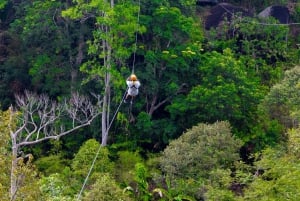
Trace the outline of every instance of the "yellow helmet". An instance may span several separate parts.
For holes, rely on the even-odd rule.
[[[133,81],[137,81],[137,79],[136,75],[132,74],[130,77],[130,80]]]

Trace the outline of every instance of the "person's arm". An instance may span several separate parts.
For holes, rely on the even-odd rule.
[[[133,85],[133,81],[127,80],[126,79],[126,83],[128,87],[132,87]]]
[[[136,81],[135,83],[135,87],[138,88],[139,88],[141,84],[140,81]]]

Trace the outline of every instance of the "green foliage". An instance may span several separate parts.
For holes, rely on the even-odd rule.
[[[137,130],[138,136],[134,136],[137,141],[141,143],[147,142],[145,143],[151,143],[151,142],[157,145],[161,143],[166,144],[168,144],[170,138],[174,138],[174,133],[176,133],[176,125],[172,123],[169,119],[165,118],[156,119],[152,120],[150,115],[145,112],[140,112],[138,115],[137,120],[137,124],[136,122],[135,127]]]
[[[69,162],[64,159],[63,159],[61,155],[52,155],[48,156],[42,157],[36,160],[35,163],[40,172],[42,172],[46,175],[51,175],[49,174],[57,173],[61,172],[61,171],[68,163]]]
[[[96,182],[92,185],[90,190],[86,193],[85,194],[82,200],[85,201],[110,201],[114,200],[115,201],[128,201],[133,200],[124,192],[123,192],[114,180],[109,174],[102,174],[104,173],[97,175],[97,177]]]
[[[0,111],[0,164],[0,170],[1,168],[0,177],[0,199],[4,201],[11,200],[9,195],[11,183],[11,167],[13,158],[12,157],[11,148],[10,129],[14,129],[16,127],[15,123],[11,118],[10,110],[5,111]],[[37,179],[39,175],[35,167],[32,162],[34,157],[30,154],[25,156],[21,156],[17,158],[17,167],[14,173],[18,179],[18,189],[16,195],[15,194],[16,201],[20,201],[22,200],[26,201],[35,200],[39,200],[40,196],[40,192],[38,186],[38,181]]]
[[[34,165],[32,164],[33,156],[28,154],[26,158],[22,158],[22,157],[18,158],[18,166],[16,170],[16,175],[18,178],[18,189],[15,196],[15,200],[18,201],[26,201],[39,200],[41,197],[41,192],[39,188],[38,177],[39,176]]]
[[[151,131],[153,127],[153,122],[151,120],[151,116],[145,112],[140,112],[137,119],[138,119],[136,126],[139,131],[143,131],[143,132],[147,133]]]
[[[230,175],[226,169],[233,166],[233,162],[240,158],[239,157],[238,151],[241,145],[241,142],[233,137],[232,136],[228,122],[217,122],[213,124],[205,124],[201,123],[189,130],[177,139],[172,141],[164,151],[162,155],[160,164],[162,169],[170,179],[169,190],[174,195],[180,194],[193,196],[198,199],[202,199],[206,196],[214,200],[218,194],[214,195],[218,191],[228,198],[232,197],[232,193],[225,189],[229,187]],[[223,177],[217,174],[222,173]],[[206,191],[210,192],[206,195],[205,195]]]
[[[254,178],[253,171],[254,173],[256,168],[241,161],[236,161],[233,167],[229,169],[225,169],[217,168],[211,171],[207,180],[203,181],[203,188],[202,186],[203,191],[202,197],[206,200],[238,200],[241,195],[242,197],[245,186],[250,185]]]
[[[249,76],[246,69],[246,65],[240,60],[236,58],[230,49],[225,49],[222,54],[215,51],[209,53],[205,53],[202,58],[199,68],[200,77],[197,85],[193,87],[186,97],[179,97],[174,101],[172,105],[168,106],[168,109],[173,116],[172,118],[190,116],[187,120],[188,125],[193,125],[197,122],[214,122],[218,120],[226,120],[230,122],[233,127],[235,132],[238,130],[247,133],[251,126],[251,121],[253,121],[255,117],[256,107],[265,92],[256,77]],[[241,128],[240,125],[244,125]]]
[[[293,69],[286,71],[283,80],[278,83],[272,87],[268,95],[264,98],[263,109],[265,109],[269,115],[271,119],[277,119],[279,122],[287,127],[298,126],[294,123],[300,120],[300,90],[300,67],[296,65]]]
[[[62,175],[58,174],[60,173],[56,173],[54,174],[47,176],[49,177],[44,177],[40,179],[39,184],[40,182],[40,189],[43,194],[43,200],[48,201],[71,201],[73,200],[71,197],[63,195],[65,186],[67,185],[62,179]]]
[[[231,174],[230,170],[218,169],[217,169],[210,172],[209,184],[206,185],[207,191],[205,194],[205,200],[210,201],[216,201],[214,200],[223,201],[234,201],[235,197],[234,192],[232,192],[229,188],[231,184],[232,180],[231,176],[229,175]]]
[[[277,61],[287,56],[287,52],[288,44],[285,38],[289,30],[288,26],[262,26],[259,22],[254,19],[250,20],[252,21],[247,23],[247,20],[244,24],[243,22],[239,24],[239,32],[243,35],[242,44],[242,51],[245,51],[246,55],[253,55],[254,59],[258,58],[262,58],[266,60],[268,64],[272,64],[272,62]],[[270,19],[265,23],[276,23],[275,19]],[[250,19],[246,19],[249,21]]]
[[[61,92],[70,87],[68,86],[69,82],[68,81],[63,79],[67,78],[66,71],[63,67],[55,64],[53,64],[53,60],[56,60],[47,55],[37,55],[37,57],[32,59],[32,66],[29,70],[29,74],[32,78],[32,84],[35,86],[41,86],[44,84],[44,90],[48,92],[51,95],[61,94]],[[53,80],[57,80],[55,88],[54,86],[53,88]]]
[[[108,73],[111,77],[110,111],[114,111],[125,89],[124,78],[131,70],[134,52],[136,66],[135,71],[142,83],[140,94],[134,105],[132,113],[136,121],[132,123],[127,120],[127,106],[118,113],[115,134],[110,140],[120,143],[111,148],[116,150],[116,167],[110,162],[108,149],[102,148],[84,195],[84,200],[128,200],[117,184],[130,185],[137,190],[136,200],[232,200],[236,199],[253,200],[295,200],[299,193],[299,141],[298,130],[291,131],[287,136],[284,132],[287,127],[297,127],[300,118],[299,65],[288,71],[282,81],[275,85],[285,69],[290,69],[290,64],[299,63],[299,50],[295,45],[299,40],[299,36],[288,35],[291,28],[296,34],[299,28],[292,26],[262,26],[262,22],[255,19],[242,19],[238,16],[217,30],[205,34],[198,17],[194,16],[195,0],[163,0],[141,1],[141,8],[133,1],[114,1],[114,7],[107,1],[85,1],[79,0],[69,1],[29,0],[17,2],[0,0],[1,19],[0,50],[0,100],[6,109],[12,101],[14,92],[20,93],[27,87],[39,92],[47,92],[51,96],[59,97],[70,92],[70,88],[82,89],[79,68],[88,75],[87,93],[94,90],[102,93]],[[37,184],[39,176],[30,162],[20,158],[18,173],[22,182],[18,194],[19,200],[70,200],[76,194],[91,165],[99,146],[95,140],[87,141],[75,156],[70,167],[64,156],[72,158],[82,142],[92,135],[89,130],[84,130],[84,135],[64,138],[58,146],[59,152],[51,152],[47,144],[33,148],[33,155],[39,156],[35,163],[44,176]],[[10,167],[11,162],[9,136],[7,128],[8,113],[0,111],[0,200],[8,200]],[[229,126],[218,124],[193,126],[200,122],[212,123],[222,120],[229,120],[233,132],[245,142],[251,141],[260,148],[269,145],[273,147],[262,152],[261,158],[253,168],[244,164],[233,163],[238,157],[237,151],[241,143],[231,137]],[[146,155],[150,158],[145,164],[136,150],[147,149],[158,151],[187,128],[192,127],[183,136],[171,143],[163,153],[160,164],[167,177],[163,178],[154,156]],[[227,2],[245,6],[250,10],[260,10],[274,3],[287,4],[287,0],[247,1],[232,0]],[[244,196],[236,197],[231,190],[236,185],[246,189]],[[292,21],[299,22],[299,5],[295,4]],[[257,106],[267,91],[265,86],[270,87],[270,93],[266,96],[257,114]],[[278,148],[274,145],[279,142],[287,143],[288,147]],[[264,170],[264,174],[254,176],[255,168]],[[93,125],[92,132],[98,135],[98,125]],[[117,182],[106,173],[116,174]],[[113,50],[103,49],[104,42]],[[264,23],[276,23],[272,18]],[[44,196],[40,196],[38,184]],[[137,22],[139,8],[141,17]],[[132,150],[137,152],[123,151],[118,150]],[[43,157],[46,152],[51,156]]]
[[[74,41],[78,40],[78,34],[84,34],[83,29],[80,33],[72,31],[80,28],[76,25],[63,21],[59,11],[65,6],[62,2],[54,1],[21,1],[23,2],[15,6],[16,12],[16,20],[11,25],[10,31],[14,33],[18,33],[22,43],[19,47],[21,51],[20,58],[24,63],[22,67],[27,70],[26,75],[30,75],[33,83],[28,84],[27,89],[31,87],[32,84],[37,91],[47,93],[51,96],[59,96],[69,94],[71,87],[77,85],[76,80],[72,77],[71,72],[75,75],[77,70],[74,67],[74,58],[77,53],[77,49],[74,46]]]
[[[53,22],[53,18],[51,18],[52,10],[59,7],[61,3],[60,2],[48,1],[41,1],[37,0],[39,1],[35,1],[30,4],[27,2],[23,4],[25,11],[23,27],[22,28],[23,32],[23,36],[29,37],[27,39],[41,40],[46,39],[47,35],[51,37],[51,33],[56,30],[55,24]],[[43,37],[39,39],[34,39],[35,34],[41,35]],[[19,22],[14,22],[17,23]],[[44,33],[42,34],[39,33]]]
[[[122,151],[120,151],[116,154],[118,154],[118,158],[116,162],[115,163],[115,174],[118,182],[122,183],[126,185],[127,185],[133,182],[134,180],[134,173],[133,171],[137,163],[141,163],[143,160],[141,156],[140,156],[138,152]]]
[[[181,179],[171,180],[167,177],[166,179],[167,189],[164,196],[169,198],[165,200],[176,200],[183,201],[187,200],[189,201],[202,200],[203,198],[203,182],[201,179],[197,180],[192,178],[186,179]]]
[[[0,164],[0,170],[1,168],[0,177],[0,200],[4,201],[9,200],[9,199],[10,176],[9,178],[10,172],[11,158],[9,148],[9,131],[8,127],[9,121],[10,114],[9,116],[9,111],[4,111],[0,110],[0,159],[1,157]]]
[[[43,158],[37,162],[40,168],[48,168],[43,171],[49,173],[56,172],[44,178],[45,182],[49,180],[53,181],[54,189],[49,189],[45,186],[42,190],[46,192],[46,196],[51,196],[53,192],[57,197],[57,199],[61,198],[68,199],[75,196],[75,194],[79,192],[85,179],[89,172],[97,152],[99,149],[99,154],[96,160],[91,173],[88,179],[87,185],[91,185],[94,184],[100,173],[113,173],[114,165],[109,158],[109,150],[105,147],[100,147],[100,144],[94,139],[90,139],[83,144],[75,155],[71,163],[70,167],[63,165],[65,163],[59,157],[59,155],[55,156],[51,156]],[[56,162],[51,164],[48,163],[48,160],[56,158],[58,158]],[[56,168],[60,168],[60,171],[56,171],[55,172]]]
[[[209,172],[217,167],[228,168],[233,164],[233,162],[239,158],[238,154],[238,150],[241,144],[241,142],[233,137],[231,133],[229,123],[225,122],[217,122],[210,125],[201,123],[189,130],[177,139],[172,141],[164,151],[161,160],[161,167],[164,172],[174,178],[193,178],[206,177]]]
[[[216,30],[210,31],[210,35],[208,37],[207,49],[211,51],[215,50],[219,52],[226,48],[230,48],[247,64],[248,72],[254,73],[260,77],[261,81],[264,85],[270,86],[278,81],[284,69],[287,69],[289,65],[293,64],[299,60],[295,55],[298,50],[290,42],[288,36],[290,31],[289,26],[268,26],[263,24],[273,24],[277,23],[275,19],[267,19],[266,21],[262,22],[254,18],[242,18],[237,15],[232,20],[227,22]]]
[[[281,146],[274,148],[268,148],[264,150],[256,163],[257,170],[262,170],[262,174],[257,174],[257,176],[253,182],[249,186],[245,192],[241,200],[283,200],[298,200],[300,195],[299,170],[300,165],[299,160],[299,153],[298,149],[300,145],[299,142],[300,129],[288,131],[288,137],[287,148]]]
[[[184,15],[191,16],[195,15],[196,6],[196,2],[198,1],[194,0],[171,0],[173,1],[169,1],[169,3],[171,7],[175,7],[179,8]]]
[[[80,190],[83,184],[81,180],[79,180],[70,168],[71,167],[65,166],[67,167],[62,167],[59,173],[55,173],[45,176],[42,177],[39,181],[40,189],[42,193],[44,199],[54,199],[60,200],[58,199],[72,200],[71,198],[75,197]]]
[[[300,5],[299,4],[295,4],[294,6],[294,10],[292,11],[295,11],[290,14],[292,14],[291,17],[294,22],[296,22],[300,20]]]
[[[168,41],[168,40],[173,43],[180,43],[184,42],[188,38],[193,40],[194,38],[191,37],[196,37],[200,40],[201,39],[201,35],[200,30],[191,29],[195,24],[194,20],[191,18],[185,17],[178,8],[172,7],[166,7],[162,6],[158,8],[157,8],[153,14],[154,15],[153,22],[153,23],[158,25],[160,26],[155,26],[153,30],[152,30],[155,36],[162,41]],[[175,35],[172,33],[176,32],[177,34]],[[166,26],[161,26],[164,25]]]
[[[6,0],[0,0],[0,9],[3,9],[6,5],[8,1]]]
[[[27,73],[26,63],[23,58],[23,57],[19,55],[17,48],[19,47],[19,43],[18,45],[12,48],[14,49],[11,51],[13,55],[7,58],[4,62],[0,64],[1,77],[0,82],[0,92],[1,106],[5,109],[7,109],[13,101],[14,93],[18,93],[25,88],[25,87],[30,85],[30,78],[28,74]],[[15,39],[10,39],[16,43],[18,43]]]
[[[168,112],[165,108],[176,97],[182,93],[186,93],[188,89],[197,80],[196,76],[198,71],[196,67],[199,58],[199,54],[202,50],[201,45],[204,36],[201,26],[196,20],[191,17],[184,15],[179,8],[171,6],[175,4],[185,3],[183,2],[150,1],[142,5],[142,13],[140,21],[148,30],[141,34],[141,39],[138,44],[137,55],[141,60],[136,66],[135,72],[146,84],[142,86],[140,96],[146,97],[146,102],[140,102],[138,98],[140,104],[136,104],[137,111],[142,111],[135,126],[142,140],[152,144],[167,144],[170,138],[174,138],[181,133],[181,125],[177,122],[171,123]],[[143,109],[149,116],[143,115]]]
[[[137,24],[138,7],[134,5],[129,1],[124,1],[121,3],[117,3],[113,6],[108,2],[93,1],[89,3],[78,1],[77,0],[75,6],[68,9],[62,12],[63,16],[70,17],[74,19],[83,18],[86,16],[93,15],[97,16],[95,24],[97,28],[93,32],[93,40],[88,40],[88,53],[91,59],[83,65],[81,67],[81,71],[86,73],[91,77],[87,80],[92,80],[96,76],[104,77],[108,70],[116,78],[114,84],[120,85],[120,83],[116,81],[121,79],[119,72],[115,69],[109,69],[106,67],[123,67],[125,64],[125,60],[131,55],[135,48],[134,43],[135,32],[143,32],[146,28]],[[109,50],[103,49],[103,40],[113,50],[113,54],[110,55]],[[111,60],[107,61],[105,57],[110,57]]]
[[[255,145],[257,150],[261,150],[262,149],[266,146],[275,146],[276,144],[286,140],[286,136],[284,135],[285,129],[285,128],[282,124],[277,121],[279,120],[270,120],[270,118],[265,114],[259,111],[259,115],[257,120],[255,122],[259,122],[251,128],[251,134],[243,138],[245,142],[246,141],[252,141]]]
[[[98,150],[100,146],[100,144],[94,139],[90,139],[85,142],[81,147],[78,152],[75,156],[72,162],[71,166],[74,174],[77,178],[81,179],[85,178],[90,168]],[[112,172],[113,168],[113,164],[108,157],[109,153],[108,149],[105,147],[101,147],[100,150],[99,154],[94,166],[93,171],[94,172],[108,173]]]
[[[143,163],[137,163],[135,166],[135,181],[137,182],[137,186],[136,193],[137,200],[145,201],[149,201],[150,200],[152,195],[151,194],[149,191],[149,185],[147,181],[148,176],[149,176],[146,168]]]

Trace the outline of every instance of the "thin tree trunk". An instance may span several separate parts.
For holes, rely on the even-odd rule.
[[[109,128],[110,126],[110,114],[109,116],[110,110],[110,101],[111,89],[110,84],[111,76],[110,71],[112,59],[112,50],[111,46],[108,42],[107,40],[104,40],[102,44],[103,44],[103,50],[106,54],[104,60],[104,66],[106,71],[105,74],[104,78],[105,88],[103,100],[102,114],[102,118],[101,122],[102,126],[102,140],[101,144],[102,146],[106,146],[107,145]],[[109,27],[105,26],[104,28],[106,33],[107,35],[109,31]],[[111,8],[115,7],[114,6],[114,0],[111,0]]]
[[[109,105],[108,103],[109,97],[108,97],[110,92],[109,89],[109,85],[108,87],[106,83],[105,90],[103,100],[103,104],[102,109],[103,107],[102,114],[102,140],[101,144],[102,146],[106,146],[107,145],[108,131],[108,122],[107,124],[109,117]],[[107,82],[108,78],[107,79],[108,75],[106,75],[105,82]]]
[[[79,96],[78,94],[73,94],[70,100],[65,100],[61,103],[51,102],[49,98],[44,95],[37,96],[26,91],[24,96],[16,96],[16,102],[18,110],[23,111],[20,115],[14,111],[12,105],[10,108],[10,117],[8,125],[12,149],[11,158],[10,183],[10,201],[15,201],[17,198],[17,193],[20,188],[20,181],[21,176],[19,172],[18,153],[21,147],[37,144],[43,141],[49,140],[51,139],[56,140],[76,130],[89,125],[102,112],[99,109],[99,103],[101,102],[98,97],[95,107],[86,97]],[[68,117],[73,123],[67,130],[62,124],[60,127],[57,123],[61,117]],[[17,125],[15,121],[17,115]]]
[[[14,201],[16,197],[17,187],[17,174],[16,176],[17,168],[17,156],[18,150],[17,139],[17,134],[13,132],[13,119],[14,113],[12,105],[9,109],[10,109],[10,111],[9,128],[11,140],[12,146],[12,153],[11,164],[10,187],[10,200],[13,201]]]
[[[10,179],[11,177],[11,182],[10,195],[11,201],[14,201],[16,197],[17,189],[17,174],[16,176],[17,168],[17,154],[18,150],[17,146],[15,142],[15,140],[12,140],[13,145],[12,146],[12,157],[11,170],[11,174]]]
[[[105,75],[105,88],[103,100],[102,122],[102,141],[101,145],[104,146],[108,145],[107,144],[109,128],[109,124],[110,124],[109,120],[110,114],[109,116],[110,110],[110,96],[111,92],[110,83],[111,76],[109,70],[110,72],[111,64],[111,48],[109,44],[105,41],[104,43],[106,48],[105,48],[107,53],[105,63],[106,72]]]
[[[78,45],[78,51],[75,62],[75,66],[71,65],[72,66],[71,73],[71,93],[74,93],[76,90],[77,81],[78,71],[82,63],[83,57],[83,49],[85,44],[84,37],[82,33],[80,33]]]

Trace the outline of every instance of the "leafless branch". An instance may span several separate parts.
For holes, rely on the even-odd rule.
[[[38,143],[50,139],[57,139],[80,128],[91,124],[91,123],[101,112],[99,105],[100,99],[97,95],[97,104],[93,105],[87,97],[81,96],[77,93],[74,93],[69,100],[65,100],[60,103],[50,100],[48,96],[42,95],[38,96],[29,92],[25,92],[25,94],[21,96],[16,96],[16,101],[17,107],[21,114],[17,115],[17,129],[12,132],[18,147]],[[67,126],[63,124],[63,121],[68,119],[72,121],[71,126]]]

